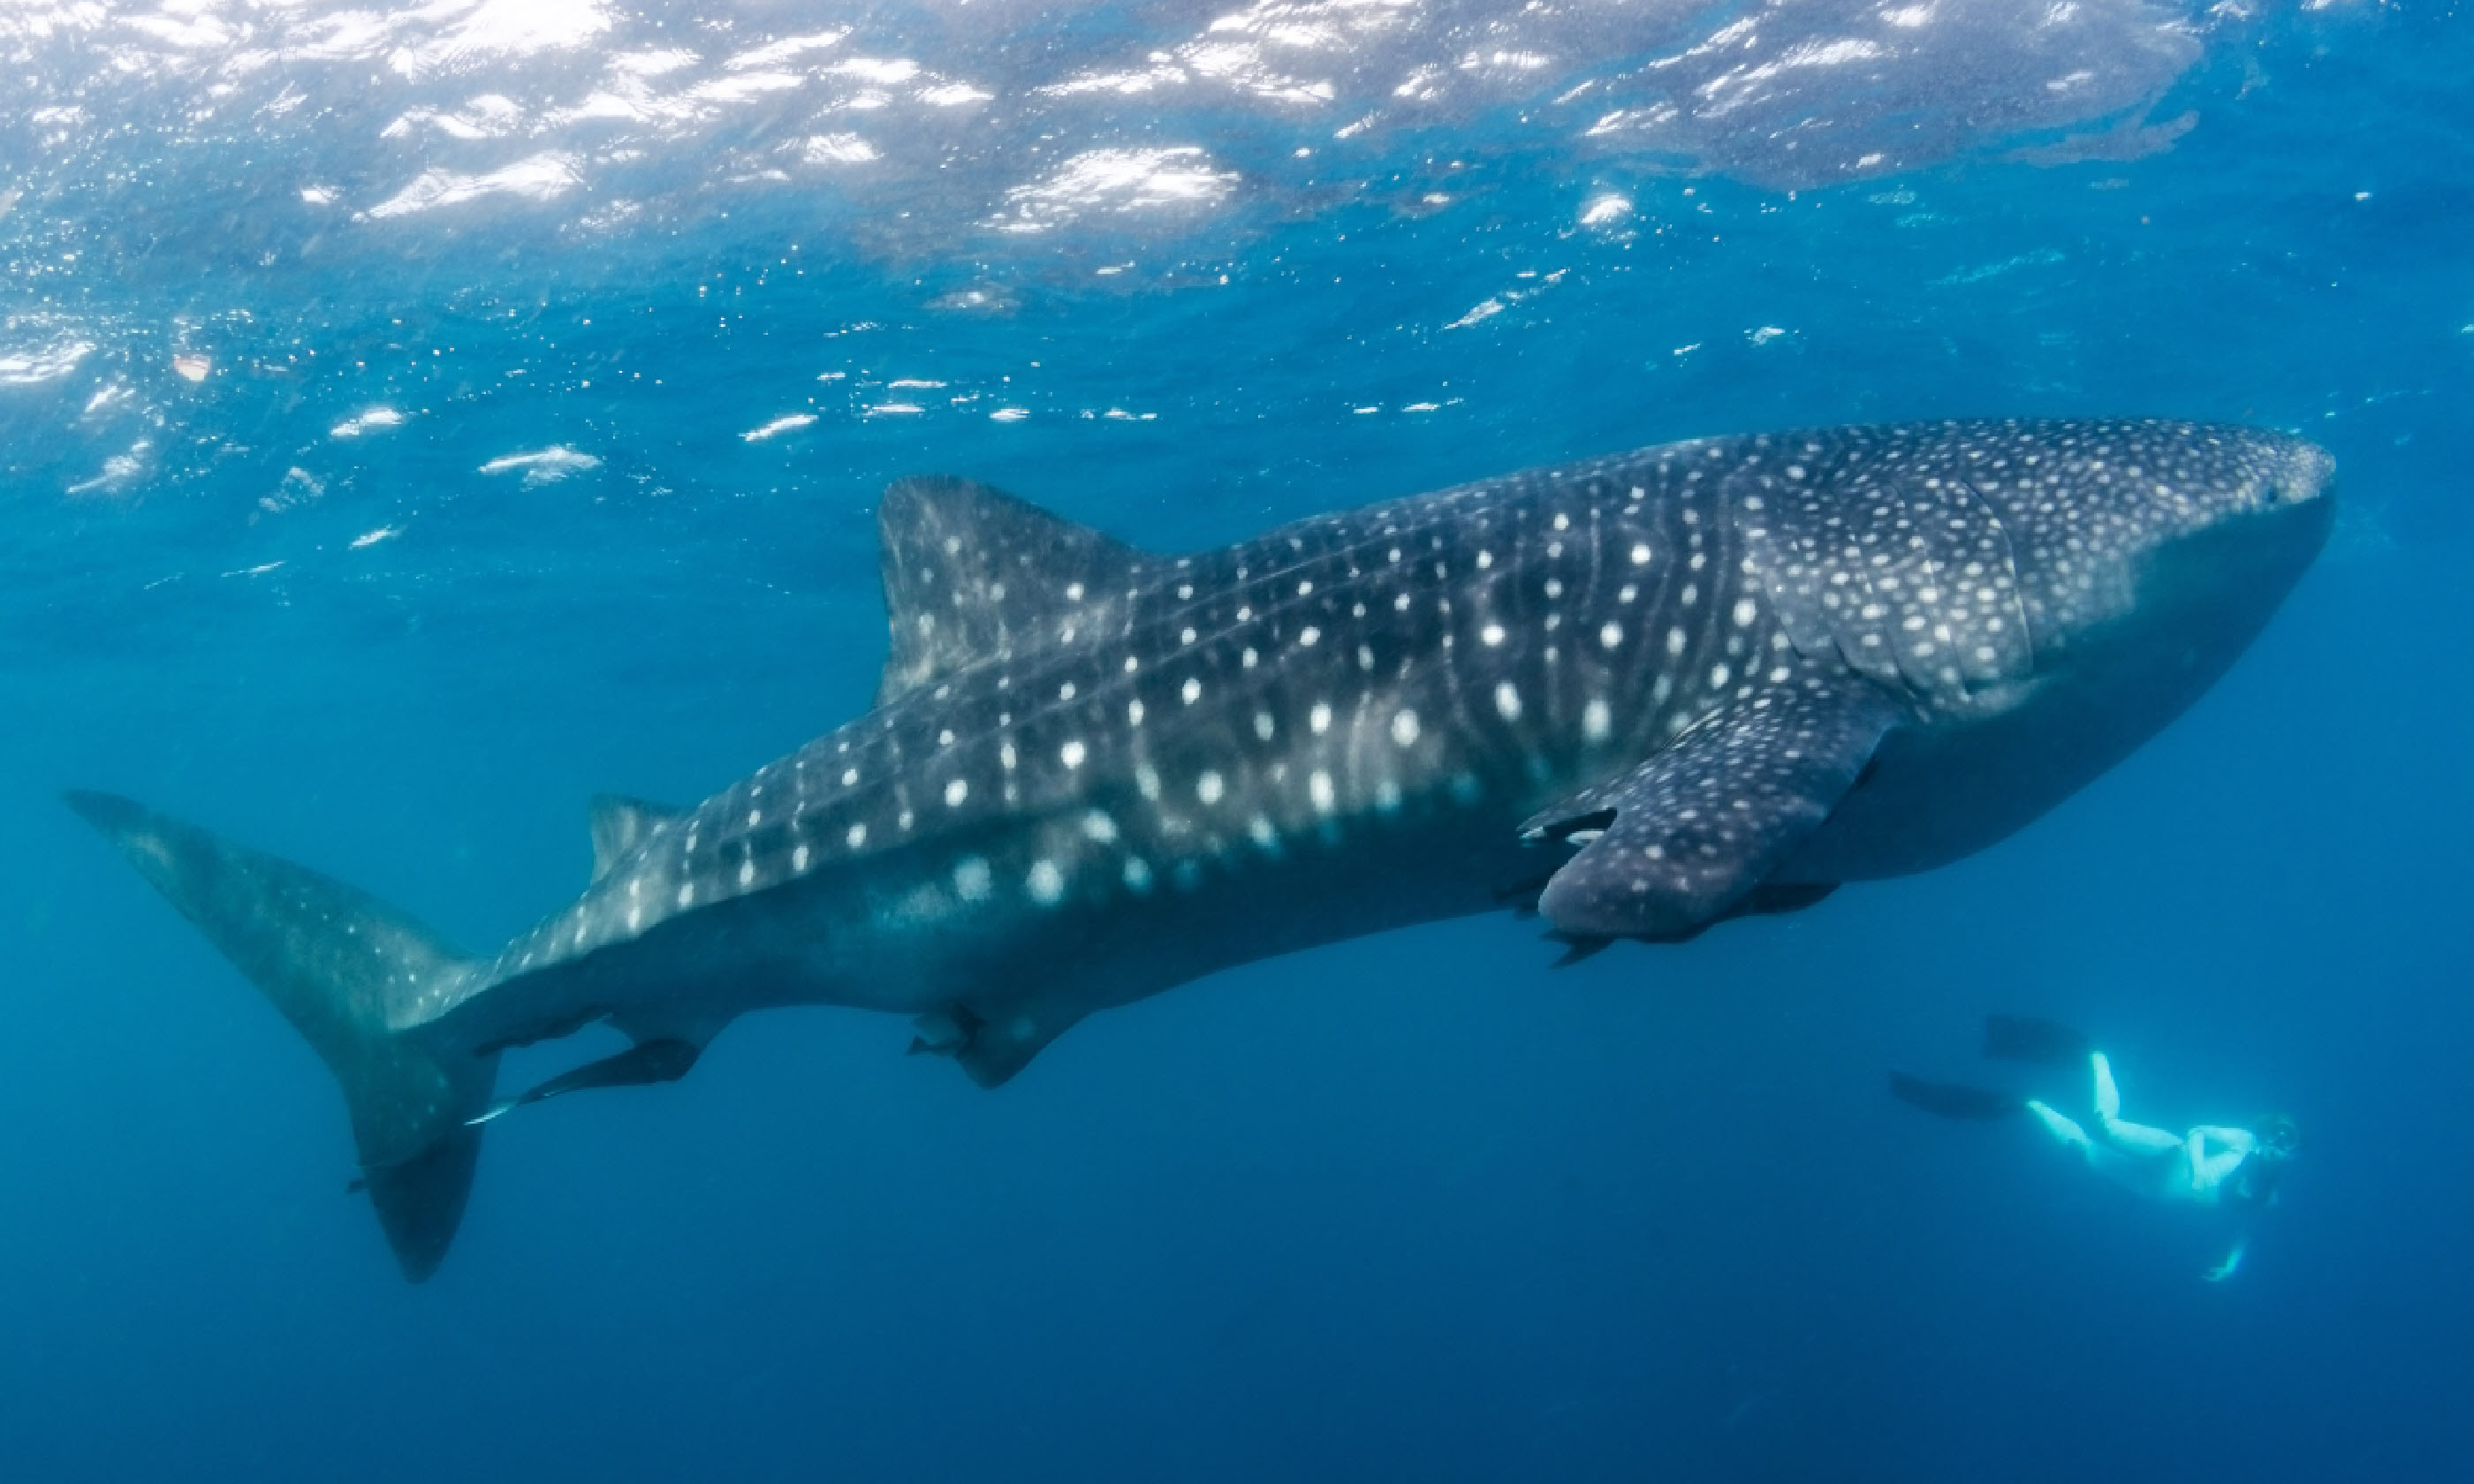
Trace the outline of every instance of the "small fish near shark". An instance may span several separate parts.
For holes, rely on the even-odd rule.
[[[913,1017],[912,1050],[950,1057],[983,1087],[1003,1084],[1077,1020],[1237,964],[1407,924],[1511,906],[1534,909],[1575,954],[1619,940],[1682,941],[1725,919],[1804,908],[1848,881],[1922,872],[1996,843],[2094,778],[2189,706],[2246,648],[2320,549],[2333,522],[2333,460],[2313,444],[2274,432],[2163,421],[1985,421],[1822,430],[1681,442],[1315,517],[1197,556],[1155,556],[964,479],[914,478],[891,486],[879,511],[891,644],[875,709],[690,808],[603,798],[593,808],[594,877],[582,895],[490,956],[471,957],[358,890],[105,793],[66,796],[316,1046],[344,1089],[367,1190],[406,1277],[431,1274],[461,1219],[486,1122],[508,1108],[578,1089],[677,1079],[727,1022],[764,1007],[828,1003]],[[494,1087],[499,1052],[607,1020],[634,1046],[504,1100]]]

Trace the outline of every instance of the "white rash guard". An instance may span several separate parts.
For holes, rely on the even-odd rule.
[[[2030,1100],[2025,1106],[2057,1140],[2078,1150],[2092,1168],[2133,1192],[2148,1198],[2211,1207],[2221,1206],[2231,1179],[2259,1143],[2250,1130],[2205,1124],[2193,1126],[2183,1135],[2121,1119],[2121,1096],[2105,1054],[2091,1054],[2098,1133],[2093,1137],[2079,1123],[2039,1100]],[[2224,1260],[2206,1274],[2210,1281],[2221,1281],[2238,1269],[2246,1244],[2239,1239]]]

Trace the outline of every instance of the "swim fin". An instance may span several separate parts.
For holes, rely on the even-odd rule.
[[[1946,1118],[1979,1121],[1997,1121],[2022,1111],[2025,1103],[2014,1095],[1961,1085],[1930,1082],[1895,1071],[1890,1074],[1890,1089],[1893,1096],[1915,1107]]]
[[[2086,1036],[2055,1021],[2033,1017],[1995,1015],[1986,1017],[1983,1054],[1986,1058],[2057,1066],[2075,1066],[2085,1063],[2093,1049]]]

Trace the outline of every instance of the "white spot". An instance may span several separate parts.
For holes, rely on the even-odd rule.
[[[811,849],[803,843],[795,848],[792,853],[792,867],[794,872],[804,873],[809,867],[811,859]]]
[[[1419,721],[1414,709],[1404,708],[1395,714],[1391,724],[1391,734],[1396,745],[1405,748],[1415,744],[1420,732]]]
[[[949,729],[940,730],[937,740],[939,747],[951,746],[955,739],[955,733]]]
[[[739,884],[743,888],[752,885],[756,876],[756,869],[752,859],[742,862],[738,874]]]
[[[753,828],[761,825],[763,817],[761,810],[751,810],[747,817],[746,824],[749,828]]]
[[[1180,639],[1182,644],[1190,645],[1196,642],[1198,636],[1195,629],[1188,627],[1181,631]]]
[[[1267,850],[1275,850],[1278,845],[1277,831],[1267,817],[1257,814],[1249,820],[1248,826],[1249,835],[1257,846]]]
[[[854,786],[859,780],[859,771],[854,767],[845,770],[841,776],[840,782],[845,787]]]
[[[1077,693],[1077,688],[1074,682],[1066,682],[1059,686],[1058,697],[1059,701],[1071,701]]]
[[[1081,822],[1081,828],[1084,835],[1093,841],[1104,844],[1113,842],[1118,837],[1118,829],[1112,817],[1104,811],[1095,809],[1086,813]]]
[[[1018,754],[1010,741],[1001,744],[999,754],[1001,764],[1006,770],[1011,771],[1017,766]]]
[[[1396,780],[1386,776],[1378,784],[1375,795],[1375,805],[1379,811],[1387,814],[1395,812],[1402,802],[1402,792]]]
[[[687,882],[680,886],[676,895],[677,905],[683,908],[691,905],[694,899],[695,890],[693,882]]]
[[[1148,763],[1136,765],[1135,778],[1139,791],[1146,800],[1156,801],[1160,792],[1160,781],[1155,771]]]
[[[944,801],[949,807],[960,805],[968,796],[968,785],[967,780],[958,778],[949,781],[944,791]]]
[[[1298,641],[1302,647],[1311,647],[1319,641],[1321,634],[1319,628],[1308,626],[1299,633]]]
[[[854,850],[862,847],[867,837],[867,826],[863,824],[855,824],[848,828],[845,838],[847,846]]]
[[[1570,525],[1568,515],[1562,513],[1557,513],[1553,518],[1552,524],[1554,529],[1559,532],[1568,530]]]
[[[1502,718],[1508,722],[1516,721],[1522,713],[1522,701],[1516,686],[1508,681],[1497,683],[1493,696],[1495,706]]]
[[[1255,649],[1249,646],[1241,651],[1241,663],[1244,668],[1250,669],[1255,667],[1258,661],[1258,655]]]
[[[1129,726],[1138,727],[1142,724],[1145,713],[1144,704],[1138,699],[1128,702],[1127,713]]]
[[[1410,593],[1403,592],[1395,597],[1394,606],[1396,611],[1407,611],[1413,603]]]
[[[1327,731],[1331,722],[1332,714],[1330,706],[1324,703],[1318,702],[1312,707],[1309,714],[1310,730],[1318,735]]]
[[[1592,698],[1586,704],[1583,720],[1584,733],[1588,740],[1594,742],[1604,741],[1611,733],[1611,715],[1609,706],[1603,698]]]
[[[1314,585],[1311,580],[1302,580],[1298,584],[1297,590],[1299,597],[1310,595],[1314,589]]]
[[[1611,621],[1602,626],[1599,635],[1602,646],[1607,649],[1612,650],[1620,646],[1623,636],[1623,632],[1620,625]]]
[[[1480,570],[1491,568],[1493,559],[1491,550],[1481,550],[1476,557],[1475,563]]]
[[[1033,899],[1043,905],[1054,905],[1061,899],[1064,890],[1064,879],[1061,871],[1054,861],[1043,858],[1034,862],[1027,875],[1027,889]]]
[[[1080,581],[1069,585],[1065,590],[1065,594],[1070,602],[1081,602],[1085,595],[1085,586]]]
[[[1505,638],[1505,631],[1499,624],[1490,623],[1482,628],[1480,634],[1482,642],[1490,646],[1499,646]]]
[[[1319,811],[1329,813],[1335,805],[1335,794],[1333,782],[1328,773],[1321,770],[1316,770],[1309,777],[1309,793],[1315,806]]]
[[[1666,650],[1669,655],[1680,657],[1685,653],[1687,643],[1687,634],[1679,625],[1670,629],[1666,637]]]
[[[1199,776],[1197,786],[1197,797],[1205,804],[1218,803],[1225,792],[1225,783],[1221,775],[1215,771],[1206,770]]]
[[[1275,731],[1275,722],[1273,717],[1269,711],[1257,711],[1253,718],[1253,729],[1259,739],[1267,742],[1273,739]]]
[[[1650,547],[1645,543],[1636,543],[1631,550],[1630,557],[1633,564],[1645,564],[1649,562],[1652,555]]]
[[[1139,667],[1139,661],[1137,657],[1129,654],[1126,658],[1124,663],[1124,669],[1128,674],[1135,673]]]
[[[1060,749],[1060,759],[1068,770],[1078,769],[1087,756],[1085,745],[1080,740],[1069,740]]]
[[[1549,578],[1544,584],[1543,588],[1544,596],[1551,600],[1560,598],[1564,590],[1564,586],[1560,579]]]
[[[993,884],[991,868],[984,858],[974,855],[965,857],[955,866],[953,875],[956,890],[963,900],[974,902],[985,899],[990,894]]]
[[[1710,677],[1710,683],[1712,688],[1723,688],[1729,682],[1732,673],[1726,664],[1720,663],[1712,666]]]
[[[1752,599],[1748,597],[1737,600],[1733,610],[1733,618],[1737,627],[1751,627],[1758,617],[1758,604]]]
[[[1202,687],[1199,679],[1189,678],[1183,682],[1180,693],[1184,703],[1191,706],[1201,698]]]
[[[1124,882],[1129,889],[1138,894],[1148,893],[1152,883],[1152,873],[1148,863],[1138,857],[1128,857],[1124,866],[1122,874]]]

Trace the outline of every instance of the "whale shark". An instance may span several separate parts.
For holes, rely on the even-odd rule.
[[[1534,912],[1571,959],[1621,941],[1678,943],[1723,922],[1807,909],[1845,883],[1925,872],[2001,841],[2099,775],[2194,703],[2249,645],[2324,544],[2334,515],[2333,460],[2282,433],[2180,422],[2011,420],[1829,429],[1678,442],[1312,517],[1212,552],[1160,556],[958,477],[902,479],[879,506],[889,647],[874,709],[689,807],[605,797],[592,803],[590,886],[494,954],[471,955],[363,892],[107,793],[66,796],[319,1050],[345,1092],[364,1186],[404,1275],[428,1278],[451,1244],[491,1119],[551,1095],[683,1077],[724,1025],[761,1008],[830,1003],[910,1017],[910,1051],[952,1060],[982,1086],[1004,1084],[1079,1019],[1236,965],[1380,930],[1491,910]],[[507,1097],[496,1086],[499,1053],[607,1021],[630,1047]]]

